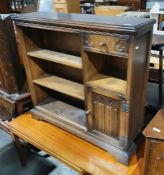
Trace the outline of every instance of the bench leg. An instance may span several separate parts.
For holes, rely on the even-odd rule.
[[[18,136],[17,136],[13,134],[12,133],[13,142],[15,146],[16,150],[17,153],[20,161],[23,167],[24,166],[26,165],[26,158],[23,148],[21,146]]]

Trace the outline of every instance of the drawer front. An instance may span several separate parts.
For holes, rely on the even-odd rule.
[[[89,34],[84,34],[84,36],[83,41],[84,41],[83,45],[84,49],[95,52],[103,53],[108,54],[116,55],[120,56],[124,56],[127,57],[128,55],[129,41],[130,37],[125,35],[107,35]]]
[[[67,9],[65,4],[59,4],[55,3],[55,8],[56,12],[61,13],[67,13]]]
[[[146,175],[163,175],[164,173],[164,142],[160,142],[152,141],[150,144],[149,157],[147,161],[148,161],[148,166]]]
[[[13,116],[15,112],[15,103],[11,100],[5,97],[0,95],[0,119],[8,119],[8,118]]]
[[[67,1],[65,0],[55,0],[54,3],[65,3]]]

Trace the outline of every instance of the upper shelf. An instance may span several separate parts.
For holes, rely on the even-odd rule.
[[[106,78],[92,81],[88,82],[87,81],[87,85],[93,88],[106,90],[109,91],[125,96],[126,94],[126,90],[127,82],[123,80],[117,78],[109,77],[110,78]]]
[[[45,76],[41,78],[34,80],[33,81],[34,83],[45,87],[51,89],[65,94],[81,100],[84,100],[84,92],[83,85],[75,82],[58,77],[57,76],[47,75],[45,78]]]
[[[41,50],[32,51],[27,53],[27,55],[32,57],[41,59],[45,60],[50,61],[61,64],[75,68],[82,69],[82,64],[81,59],[80,57],[71,55],[58,52],[48,50],[44,49],[39,49]]]

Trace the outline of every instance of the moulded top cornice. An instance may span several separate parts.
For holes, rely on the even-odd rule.
[[[32,12],[34,13],[19,14],[15,14],[10,17],[17,22],[16,23],[16,24],[21,26],[21,21],[24,27],[26,22],[27,23],[32,23],[40,25],[51,25],[49,26],[58,25],[68,27],[76,27],[91,30],[98,29],[102,31],[114,31],[116,30],[120,32],[131,33],[145,32],[150,29],[155,22],[155,20],[154,19],[142,18],[133,18],[117,16],[102,16],[87,14],[68,14],[64,13],[46,12]],[[146,28],[144,27],[147,26]]]

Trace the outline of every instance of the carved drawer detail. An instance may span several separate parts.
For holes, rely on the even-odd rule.
[[[93,118],[94,125],[94,129],[103,133],[110,136],[115,137],[115,138],[119,136],[119,103],[118,101],[111,98],[106,97],[99,95],[95,95],[93,98],[93,112],[94,120]]]
[[[128,55],[128,44],[130,37],[125,35],[107,34],[108,35],[92,34],[86,34],[88,33],[84,34],[84,41],[83,45],[84,49],[91,51],[114,55],[123,56],[127,57]]]

